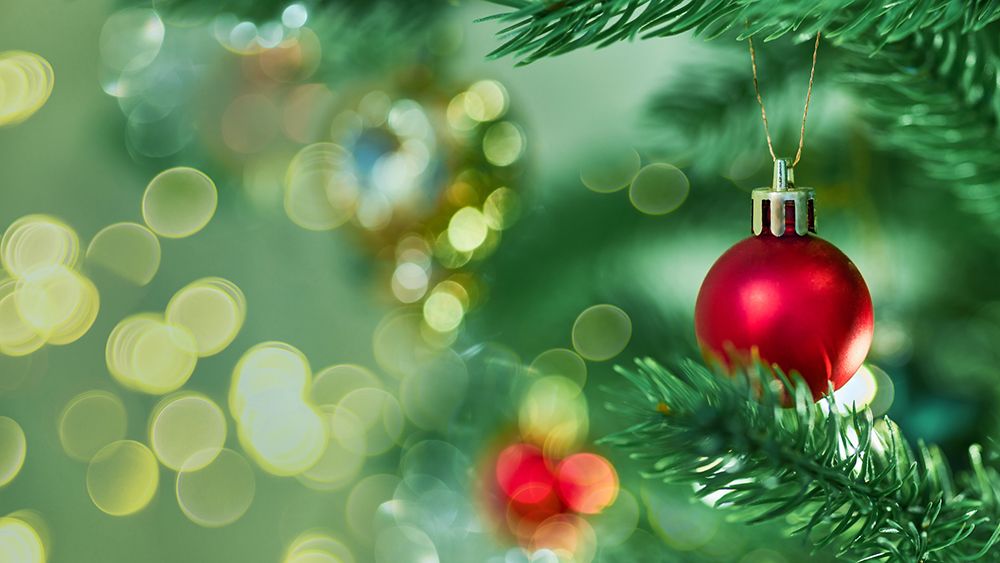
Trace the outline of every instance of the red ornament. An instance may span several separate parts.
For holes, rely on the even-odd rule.
[[[815,236],[812,189],[794,187],[790,168],[783,159],[775,162],[775,180],[772,188],[754,189],[754,235],[736,244],[720,257],[710,270],[699,292],[695,313],[696,334],[705,357],[730,368],[735,363],[744,365],[756,358],[779,366],[787,373],[794,371],[804,377],[816,400],[826,393],[830,381],[835,389],[845,384],[860,367],[871,345],[874,321],[870,293],[859,271],[849,258],[831,244]]]
[[[556,477],[550,468],[549,463],[540,449],[533,445],[524,443],[519,443],[506,447],[498,456],[495,468],[496,482],[505,501],[507,510],[518,520],[525,520],[536,523],[563,511],[564,507],[557,494],[556,487]]]

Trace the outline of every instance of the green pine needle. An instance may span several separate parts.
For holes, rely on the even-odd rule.
[[[929,0],[902,2],[859,0],[714,0],[706,1],[676,0],[491,0],[513,10],[484,19],[496,19],[508,24],[499,34],[506,41],[490,55],[496,57],[519,55],[524,63],[594,45],[602,47],[618,42],[638,38],[665,37],[692,31],[700,35],[715,37],[732,29],[743,30],[743,36],[753,35],[771,39],[793,32],[809,37],[821,29],[827,37],[839,41],[854,41],[878,38],[873,43],[873,50],[888,42],[899,41],[917,32],[927,30],[937,31],[958,25],[963,32],[975,31],[1000,18],[1000,1]]]
[[[937,447],[922,445],[911,446],[889,419],[874,420],[869,410],[846,409],[829,401],[814,404],[806,385],[789,381],[780,371],[776,380],[768,369],[756,369],[728,378],[692,362],[684,363],[676,374],[650,359],[636,361],[636,370],[617,369],[634,384],[636,393],[624,402],[608,406],[635,423],[603,441],[631,452],[631,457],[646,464],[645,477],[667,481],[694,483],[700,496],[717,495],[716,507],[733,511],[750,524],[781,519],[793,534],[802,534],[818,549],[833,549],[841,559],[861,561],[1000,561],[1000,548],[992,549],[1000,538],[1000,505],[996,504],[1000,477],[994,469],[983,464],[979,445],[970,447],[971,472],[955,477]],[[779,389],[794,389],[794,407],[782,407]]]

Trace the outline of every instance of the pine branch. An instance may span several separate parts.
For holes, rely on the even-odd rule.
[[[910,446],[895,425],[887,419],[873,421],[870,412],[815,404],[804,385],[795,386],[779,373],[785,389],[795,388],[795,408],[783,408],[768,370],[760,369],[730,379],[688,361],[676,375],[648,359],[637,361],[637,370],[617,369],[634,384],[638,392],[632,400],[608,407],[636,420],[633,425],[603,441],[632,452],[631,457],[649,465],[645,477],[697,484],[699,496],[719,495],[715,506],[734,511],[750,524],[784,518],[793,534],[802,534],[817,548],[835,549],[838,556],[848,560],[941,561],[1000,560],[1000,552],[992,549],[1000,539],[999,474],[982,463],[979,446],[970,447],[972,471],[955,479],[939,451],[934,446]]]
[[[940,32],[916,34],[906,41],[884,49],[876,59],[863,56],[863,49],[852,47],[855,55],[847,60],[848,70],[845,76],[868,106],[866,116],[874,139],[888,148],[910,154],[923,175],[951,187],[960,198],[965,209],[988,218],[995,230],[1000,231],[1000,161],[996,156],[1000,151],[997,135],[1000,124],[1000,95],[997,82],[1000,59],[996,50],[1000,35],[995,25],[978,33],[964,36],[957,28]]]
[[[709,0],[491,0],[514,9],[485,19],[495,19],[510,24],[498,33],[504,43],[490,54],[493,58],[517,54],[522,65],[544,57],[558,55],[591,45],[602,47],[621,41],[676,35],[690,31],[711,38],[735,29],[743,31],[743,36],[762,36],[770,40],[794,31],[808,37],[821,29],[827,37],[839,41],[856,41],[862,38],[879,38],[872,42],[874,50],[887,43],[901,40],[921,30],[939,31],[957,25],[964,32],[975,31],[1000,18],[1000,3],[995,0],[931,0],[904,2],[861,0]]]

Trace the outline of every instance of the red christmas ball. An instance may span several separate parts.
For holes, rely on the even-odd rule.
[[[798,372],[808,384],[816,400],[827,392],[830,381],[835,389],[846,383],[862,364],[871,345],[874,323],[871,297],[862,276],[850,259],[830,243],[809,233],[797,234],[793,226],[778,237],[766,230],[738,243],[721,256],[708,273],[697,298],[695,317],[697,337],[706,358],[732,368],[734,362],[749,362],[756,356],[766,363],[777,364],[785,373]]]
[[[557,480],[549,462],[540,449],[533,445],[524,443],[517,443],[509,446],[499,453],[495,467],[496,482],[510,516],[516,516],[517,519],[538,522],[563,511],[564,507],[556,492]]]

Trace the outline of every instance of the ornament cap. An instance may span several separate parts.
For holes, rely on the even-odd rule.
[[[756,236],[768,233],[778,237],[794,234],[802,236],[810,232],[815,233],[814,200],[814,190],[810,188],[799,188],[795,186],[793,167],[788,159],[780,158],[774,160],[774,172],[771,186],[758,188],[752,191],[753,212],[752,217],[752,232]]]

